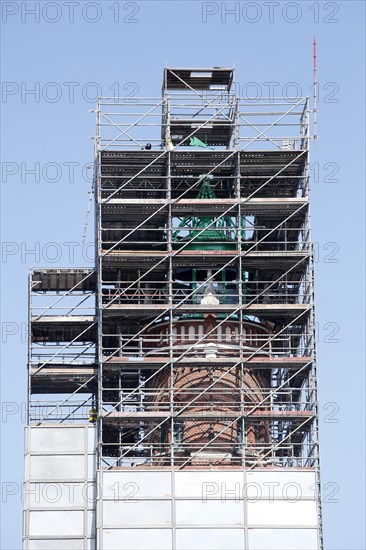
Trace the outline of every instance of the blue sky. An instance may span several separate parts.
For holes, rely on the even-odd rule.
[[[318,79],[319,83],[318,144],[311,154],[314,177],[312,188],[312,232],[319,253],[316,268],[317,319],[319,330],[318,359],[320,410],[322,482],[327,502],[323,506],[326,550],[362,550],[366,547],[363,530],[364,504],[364,322],[363,313],[364,243],[364,180],[365,122],[364,97],[365,5],[363,1],[331,2],[243,2],[159,1],[107,2],[75,2],[74,13],[66,2],[2,2],[2,114],[2,133],[5,138],[2,148],[2,333],[2,387],[3,411],[11,412],[2,419],[2,480],[20,485],[23,477],[23,427],[22,403],[26,401],[26,364],[27,276],[30,266],[90,266],[89,253],[81,245],[91,173],[84,167],[92,161],[94,128],[93,102],[99,91],[106,96],[117,90],[123,95],[160,96],[163,65],[206,67],[236,64],[236,78],[243,93],[252,93],[251,82],[266,97],[271,82],[280,96],[294,82],[303,95],[311,95],[312,75],[312,41],[315,33],[318,43]],[[3,504],[2,549],[21,549],[21,499],[19,491]],[[70,242],[75,242],[75,258],[70,258]],[[93,229],[90,223],[87,241],[92,239]]]

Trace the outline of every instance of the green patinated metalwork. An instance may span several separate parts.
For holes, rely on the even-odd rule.
[[[234,222],[232,218],[228,216],[224,216],[218,219],[211,217],[186,216],[182,219],[177,228],[173,234],[173,239],[174,243],[182,243],[193,240],[184,248],[190,250],[232,250],[237,248],[236,239],[237,230]],[[203,181],[197,197],[199,199],[213,199],[217,198],[211,186],[209,177],[205,177]],[[188,231],[186,235],[181,234]]]
[[[178,249],[183,244],[189,242],[184,248],[186,250],[199,250],[203,251],[212,250],[220,251],[229,250],[235,250],[237,247],[237,236],[238,230],[235,222],[233,218],[228,216],[223,216],[217,220],[215,217],[203,216],[186,216],[180,222],[172,236],[174,249]],[[197,195],[197,199],[217,199],[216,195],[211,185],[209,176],[206,176],[203,180],[201,187]],[[221,304],[225,304],[227,299],[226,276],[226,268],[221,271],[222,290],[219,295]],[[197,269],[192,267],[192,291],[195,291],[197,287]],[[246,273],[244,270],[242,274],[243,280],[242,288],[243,292],[242,298],[244,305],[246,302]],[[187,318],[201,318],[202,314],[187,314]],[[201,296],[194,294],[192,301],[198,303]],[[221,319],[227,318],[227,314],[218,314],[216,318]],[[243,240],[245,240],[245,229],[241,229],[241,235]],[[241,218],[241,228],[245,227],[245,218]],[[236,314],[233,318],[237,318]]]

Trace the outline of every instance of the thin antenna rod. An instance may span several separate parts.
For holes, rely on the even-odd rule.
[[[314,92],[313,101],[313,108],[314,134],[314,143],[316,146],[317,140],[317,47],[316,38],[314,35],[313,46],[313,88]]]

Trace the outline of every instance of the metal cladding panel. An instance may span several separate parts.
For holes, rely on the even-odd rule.
[[[116,502],[112,500],[103,502],[103,516],[102,520],[105,527],[140,526],[164,526],[171,525],[171,504],[170,500],[150,500],[146,501],[142,500],[138,501],[129,500]]]
[[[251,550],[319,550],[317,529],[248,529],[249,549]]]
[[[211,500],[206,502],[199,500],[176,500],[176,525],[194,525],[221,526],[244,527],[244,512],[243,501],[228,500],[223,502],[220,500]]]
[[[172,543],[172,533],[170,529],[113,529],[109,530],[103,530],[103,542],[101,547],[105,550],[170,550],[173,548]]]
[[[30,540],[28,545],[29,550],[84,550],[84,539],[69,539],[55,540],[50,539],[46,540]],[[89,540],[90,544],[89,548],[92,549],[91,543],[93,542]]]
[[[87,442],[88,452],[91,453],[95,453],[96,443],[96,430],[95,426],[87,426],[82,429],[86,429],[87,433]]]
[[[171,472],[151,471],[153,472],[142,472],[109,471],[101,473],[103,498],[123,499],[134,498],[135,493],[137,498],[150,498],[171,497]]]
[[[85,460],[83,455],[68,456],[58,455],[38,455],[29,457],[30,480],[53,480],[51,481],[74,480],[83,479],[85,474]]]
[[[89,454],[87,458],[87,469],[86,478],[90,481],[95,480],[96,474],[96,455],[94,454]]]
[[[88,510],[86,514],[86,520],[85,524],[86,532],[87,537],[95,537],[96,533],[95,525],[96,519],[95,509],[91,510]]]
[[[43,452],[54,453],[60,452],[65,453],[83,453],[85,448],[85,428],[81,427],[71,429],[68,427],[64,428],[48,427],[42,426],[31,428],[31,434],[29,453],[39,453]]]
[[[244,533],[242,529],[229,529],[225,530],[221,529],[178,529],[176,532],[176,550],[221,550],[225,549],[236,550],[244,550]]]
[[[220,492],[222,488],[233,489],[239,491],[243,486],[243,472],[205,471],[191,472],[185,471],[187,472],[175,472],[175,495],[178,497],[200,497],[205,496],[209,497],[210,492],[214,496],[220,496]]]
[[[32,536],[83,536],[84,513],[81,511],[69,511],[64,510],[60,511],[30,511],[30,520],[29,535]]]
[[[66,540],[33,540],[29,541],[29,547],[28,545],[29,550],[83,550],[83,546],[84,540],[80,539],[69,540],[65,539]]]
[[[311,471],[300,472],[298,471],[258,471],[250,471],[246,473],[246,496],[250,499],[259,499],[280,498],[297,500],[307,498],[315,499],[315,495],[316,479],[315,472]]]
[[[94,504],[96,491],[95,484],[86,485],[83,483],[58,482],[48,483],[29,483],[29,489],[24,492],[27,499],[27,504],[31,509],[42,508],[47,508],[51,509],[56,508],[68,508],[73,507],[78,508],[82,508],[86,505],[91,508]]]
[[[274,526],[278,527],[293,526],[316,527],[317,523],[317,516],[316,503],[311,501],[299,501],[295,502],[285,501],[268,501],[248,502],[247,508],[248,512],[248,526]]]

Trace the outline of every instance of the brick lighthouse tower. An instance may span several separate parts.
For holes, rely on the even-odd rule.
[[[29,277],[29,413],[26,434],[26,467],[24,527],[24,549],[37,550],[323,550],[321,518],[312,244],[310,240],[309,109],[308,98],[262,98],[254,101],[235,95],[233,68],[164,68],[162,96],[158,98],[100,98],[96,107],[95,170],[95,268],[35,269]],[[46,496],[56,486],[60,492],[54,502]]]

